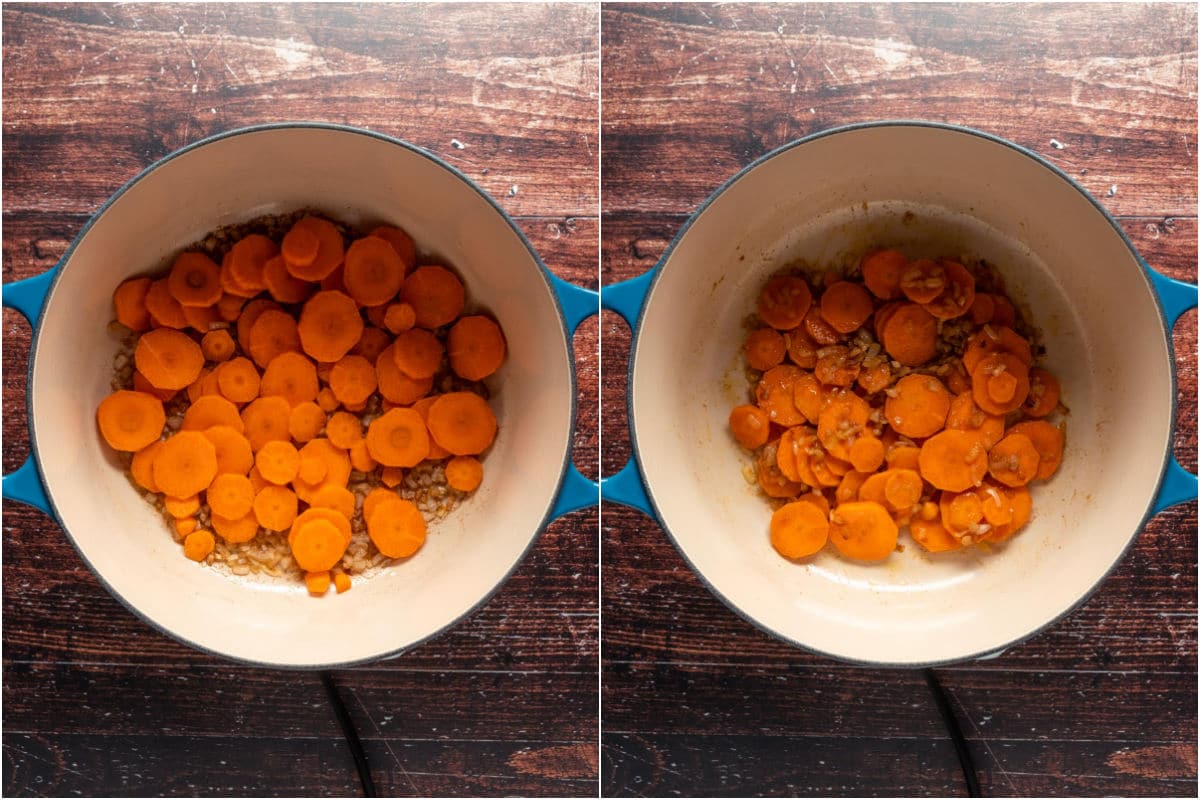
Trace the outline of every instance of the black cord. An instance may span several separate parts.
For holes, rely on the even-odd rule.
[[[932,669],[925,669],[924,674],[926,682],[932,693],[939,712],[953,743],[964,776],[968,797],[982,797],[975,766],[962,730],[954,713],[948,696]]]
[[[355,764],[362,787],[364,797],[373,797],[377,796],[363,746],[346,706],[337,690],[330,673],[322,671],[321,679],[328,696],[336,717],[341,727]]]

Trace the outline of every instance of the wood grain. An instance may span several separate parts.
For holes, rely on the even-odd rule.
[[[1061,5],[614,4],[603,7],[603,213],[600,269],[604,286],[651,269],[691,213],[715,188],[752,160],[804,134],[874,118],[921,118],[965,124],[1004,136],[1058,163],[1112,212],[1148,264],[1177,279],[1196,281],[1196,11],[1184,5],[1065,6]],[[961,795],[965,791],[953,751],[920,673],[845,666],[786,645],[733,614],[691,572],[659,526],[636,511],[609,503],[602,508],[602,790],[605,795]],[[1188,503],[1153,517],[1117,570],[1087,602],[1066,618],[1000,657],[937,671],[961,719],[987,795],[1192,795],[1196,784],[1196,503]],[[602,472],[612,475],[630,456],[624,400],[630,332],[623,319],[602,314]],[[1196,313],[1187,312],[1173,331],[1180,394],[1174,450],[1184,465],[1196,469]]]
[[[462,170],[513,215],[551,272],[582,286],[598,287],[598,8],[588,6],[387,4],[383,5],[22,5],[3,8],[4,73],[3,278],[7,282],[39,274],[53,265],[101,202],[155,159],[210,134],[261,122],[316,119],[368,127],[421,146]],[[232,664],[185,648],[132,615],[104,590],[52,520],[33,509],[4,502],[3,794],[352,796],[361,792],[349,752],[317,676]],[[594,796],[597,778],[598,510],[590,509],[553,522],[497,596],[459,625],[397,659],[333,673],[365,745],[376,786],[382,794],[421,796]],[[24,395],[30,327],[16,312],[3,312],[4,470],[17,468],[29,449]],[[599,325],[581,325],[574,342],[578,371],[575,460],[584,474],[597,475]]]

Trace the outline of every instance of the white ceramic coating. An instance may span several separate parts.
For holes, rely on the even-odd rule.
[[[60,520],[91,567],[120,599],[159,627],[199,647],[234,658],[267,664],[302,667],[362,661],[393,653],[450,626],[489,595],[514,568],[543,525],[552,506],[569,451],[573,394],[568,338],[553,293],[534,256],[500,211],[475,189],[433,159],[394,142],[351,130],[301,126],[264,129],[228,136],[182,152],[141,177],[100,214],[71,253],[50,293],[35,341],[31,379],[34,444],[49,497]],[[356,581],[350,593],[309,598],[301,582],[236,578],[185,559],[158,515],[132,487],[96,430],[95,407],[108,392],[118,339],[106,333],[113,289],[123,278],[163,267],[178,250],[219,226],[312,206],[351,224],[393,223],[409,231],[422,251],[435,253],[457,269],[467,286],[468,304],[484,307],[498,319],[508,340],[508,361],[489,382],[500,431],[485,461],[487,474],[481,489],[447,519],[433,526],[425,546],[410,560]]]
[[[1169,447],[1173,393],[1168,344],[1149,282],[1123,239],[1087,198],[1048,168],[1005,144],[953,129],[910,125],[855,128],[805,142],[767,159],[730,185],[699,213],[668,254],[647,298],[634,346],[631,397],[633,440],[651,499],[675,544],[707,584],[735,610],[775,635],[842,660],[903,665],[945,662],[991,653],[1049,624],[1083,598],[1117,562],[1148,514]],[[928,555],[903,532],[904,549],[880,564],[851,563],[828,548],[810,559],[792,563],[778,556],[768,542],[769,506],[741,474],[749,459],[727,431],[731,406],[749,401],[740,352],[745,320],[767,275],[796,258],[818,265],[843,265],[876,246],[894,246],[911,254],[962,254],[986,259],[999,267],[1013,297],[1043,331],[1047,367],[1061,379],[1063,402],[1069,407],[1064,464],[1051,482],[1033,484],[1033,518],[1027,529],[992,551]]]

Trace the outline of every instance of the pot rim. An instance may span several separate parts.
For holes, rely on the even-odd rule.
[[[656,520],[684,561],[704,586],[738,616],[770,636],[805,651],[844,663],[872,667],[916,669],[954,664],[999,656],[1007,649],[1025,642],[1056,624],[1087,602],[1115,569],[1121,564],[1155,512],[1154,507],[1173,454],[1171,442],[1165,447],[1157,478],[1138,526],[1107,570],[1065,610],[1025,634],[997,646],[955,657],[926,661],[898,662],[847,657],[829,652],[796,640],[761,623],[744,611],[717,588],[693,563],[664,519],[645,471],[639,445],[633,398],[634,374],[643,319],[664,268],[678,245],[708,208],[735,183],[765,163],[795,148],[830,136],[880,128],[923,128],[968,135],[1002,146],[1030,159],[1063,180],[1094,208],[1118,235],[1139,268],[1139,273],[1158,314],[1165,347],[1168,354],[1173,352],[1170,327],[1160,299],[1152,284],[1148,266],[1126,233],[1102,204],[1062,169],[1034,151],[999,136],[956,124],[923,120],[893,119],[853,123],[819,131],[781,145],[760,156],[728,178],[691,213],[650,271],[651,275],[636,321],[632,327],[627,377],[626,406],[631,450],[641,476],[646,497]],[[1178,386],[1175,360],[1169,357],[1171,432],[1176,428]]]
[[[169,153],[142,169],[119,188],[89,217],[55,265],[41,309],[49,307],[63,272],[75,250],[92,227],[120,197],[152,173],[177,158],[210,144],[239,136],[279,130],[321,130],[364,136],[398,146],[437,165],[475,192],[504,220],[533,260],[555,308],[568,359],[569,393],[569,425],[565,450],[557,484],[541,520],[511,568],[484,595],[461,614],[420,639],[393,649],[351,660],[306,664],[278,663],[245,658],[200,644],[163,626],[133,605],[97,570],[63,521],[40,462],[34,413],[33,370],[45,317],[44,310],[31,326],[31,338],[26,375],[26,402],[30,434],[30,454],[50,508],[50,514],[85,564],[110,595],[142,621],[171,638],[201,652],[245,665],[295,671],[309,671],[358,666],[395,658],[450,630],[489,602],[519,568],[554,517],[555,500],[562,493],[572,461],[572,449],[577,419],[577,382],[572,338],[564,309],[550,278],[551,273],[524,233],[509,214],[482,188],[458,169],[439,157],[402,139],[364,128],[344,124],[313,121],[267,123],[238,127],[199,139]]]

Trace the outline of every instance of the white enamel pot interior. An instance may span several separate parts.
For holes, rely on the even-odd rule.
[[[983,656],[1031,635],[1078,605],[1117,563],[1149,515],[1169,451],[1174,393],[1169,340],[1149,281],[1130,245],[1093,201],[1048,166],[1010,144],[964,129],[914,123],[864,126],[829,132],[780,149],[728,183],[693,217],[661,261],[642,310],[632,351],[630,409],[634,449],[653,508],[681,553],[711,590],[746,619],[788,642],[843,660],[886,665],[935,664]],[[930,556],[903,534],[907,547],[880,564],[851,563],[829,548],[811,558],[793,563],[775,554],[768,541],[769,506],[741,474],[749,459],[727,430],[728,411],[749,398],[739,349],[765,277],[795,258],[816,265],[845,265],[876,246],[893,246],[912,254],[962,254],[991,261],[1005,278],[1011,296],[1043,332],[1047,367],[1060,378],[1067,417],[1065,459],[1053,480],[1033,486],[1033,518],[1025,530],[987,554],[976,549]]]
[[[277,666],[308,667],[361,662],[396,653],[446,628],[484,601],[514,569],[548,519],[569,458],[574,394],[569,337],[547,273],[517,228],[486,195],[454,170],[414,147],[364,131],[323,125],[282,125],[237,131],[191,146],[156,164],[120,191],[90,222],[61,263],[34,334],[30,380],[32,443],[50,505],[82,556],[115,596],[151,623],[195,647],[240,660]],[[118,337],[106,334],[113,288],[124,278],[164,267],[178,250],[220,226],[308,206],[353,225],[394,224],[410,232],[420,249],[450,263],[463,277],[469,302],[495,315],[507,337],[507,362],[488,382],[500,430],[485,460],[487,477],[479,490],[444,520],[431,525],[428,541],[414,557],[356,581],[348,593],[311,599],[300,581],[238,578],[187,560],[154,510],[138,495],[98,433],[94,410],[109,390]]]

